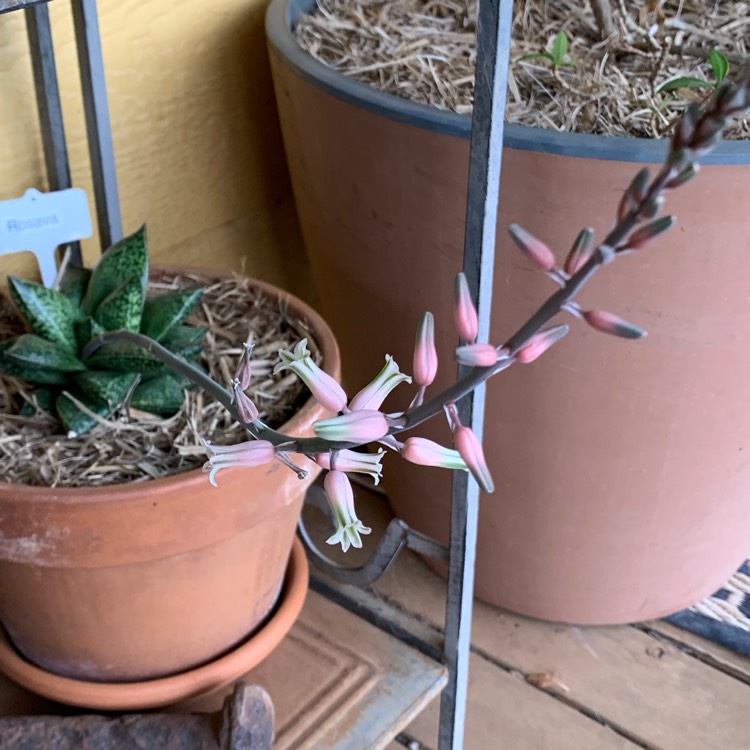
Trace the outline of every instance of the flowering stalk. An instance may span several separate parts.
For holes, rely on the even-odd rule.
[[[581,289],[601,267],[634,250],[643,248],[672,225],[672,217],[658,217],[666,192],[688,182],[698,173],[697,159],[717,144],[728,118],[743,112],[750,99],[750,84],[720,86],[704,111],[692,104],[674,132],[666,162],[651,180],[646,169],[640,171],[626,190],[617,208],[615,226],[597,246],[591,230],[585,229],[578,235],[561,269],[552,250],[520,227],[513,225],[510,235],[528,257],[560,285],[525,323],[499,347],[478,341],[478,319],[464,274],[457,275],[454,322],[462,344],[455,354],[468,370],[458,381],[424,402],[424,389],[431,384],[437,370],[432,317],[424,318],[417,339],[414,366],[418,394],[404,414],[386,415],[378,411],[385,397],[397,384],[409,381],[388,357],[382,373],[348,405],[345,391],[311,359],[304,340],[291,352],[280,352],[281,362],[275,371],[290,369],[298,375],[327,409],[346,414],[314,424],[316,437],[302,438],[281,434],[260,423],[251,405],[239,397],[246,377],[240,365],[233,396],[209,377],[146,336],[128,331],[110,332],[97,337],[83,351],[84,362],[102,344],[118,339],[137,344],[202,388],[242,420],[256,442],[226,449],[208,447],[213,453],[207,465],[212,483],[218,470],[230,465],[256,465],[293,452],[315,457],[319,464],[330,470],[326,477],[326,489],[336,523],[336,531],[329,541],[345,547],[361,545],[360,535],[369,532],[356,517],[353,506],[353,491],[344,471],[362,471],[349,449],[375,440],[395,448],[411,462],[468,469],[483,488],[491,492],[492,481],[481,446],[475,435],[458,421],[455,403],[496,374],[515,363],[531,363],[568,332],[568,325],[547,326],[560,311],[568,311],[598,331],[625,338],[638,338],[646,332],[604,310],[583,311],[575,300]],[[443,411],[446,407],[451,421],[455,451],[419,438],[409,438],[402,444],[395,437]],[[367,472],[380,479],[380,461]]]

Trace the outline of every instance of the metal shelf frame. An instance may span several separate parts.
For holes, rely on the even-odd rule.
[[[300,532],[314,564],[330,579],[354,586],[367,585],[381,576],[404,547],[429,555],[448,566],[448,585],[443,642],[414,633],[388,615],[367,606],[366,597],[349,594],[319,578],[313,581],[314,587],[446,664],[450,680],[441,695],[438,750],[462,750],[464,742],[480,488],[463,472],[454,473],[450,541],[448,547],[413,530],[395,518],[367,564],[356,569],[343,568],[327,559],[314,545],[301,521]],[[513,4],[512,0],[483,0],[480,4],[477,25],[477,53],[463,268],[472,290],[479,317],[480,340],[488,340],[492,290]],[[99,232],[103,250],[123,236],[96,0],[70,0],[72,5]],[[72,187],[47,0],[0,0],[0,13],[25,10],[49,188],[55,190]],[[482,439],[485,398],[483,385],[458,405],[461,418]],[[307,500],[318,505],[325,500],[314,487]],[[72,260],[81,264],[80,247],[72,248]]]
[[[443,642],[437,646],[430,634],[416,635],[407,624],[396,622],[379,608],[369,607],[366,599],[320,579],[312,584],[360,614],[445,663],[449,674],[448,683],[441,695],[438,750],[461,750],[464,744],[479,503],[479,486],[464,472],[454,472],[449,547],[415,531],[398,519],[393,520],[368,563],[358,569],[346,569],[330,561],[314,546],[301,520],[301,535],[314,564],[330,578],[345,584],[363,585],[372,583],[383,574],[404,547],[429,556],[449,566]],[[477,51],[463,266],[477,308],[479,320],[479,341],[489,341],[498,203],[500,191],[504,125],[513,7],[513,0],[483,0],[479,5],[477,25]],[[483,385],[457,405],[462,423],[470,426],[481,441],[485,406],[485,389]],[[314,487],[308,496],[308,501],[320,505],[325,501]]]
[[[98,228],[102,251],[123,237],[119,197],[106,87],[103,56],[100,38],[96,0],[70,0],[72,9],[93,183]],[[48,5],[51,0],[0,0],[0,14],[23,9],[25,15],[49,189],[54,191],[73,187],[71,177]],[[70,261],[82,266],[79,242],[71,247]]]

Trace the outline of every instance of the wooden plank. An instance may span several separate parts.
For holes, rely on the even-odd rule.
[[[471,659],[469,696],[466,721],[465,750],[635,750],[642,747],[617,734],[613,730],[586,717],[526,683],[521,675],[508,673],[479,656],[473,655]],[[406,728],[406,733],[417,740],[424,749],[436,748],[439,706],[436,700]]]
[[[306,748],[318,750],[359,750],[384,748],[439,692],[445,683],[445,671],[443,667],[317,594],[311,593],[302,618],[279,649],[251,675],[251,679],[266,687],[276,705],[277,727],[276,750],[288,750]]]
[[[478,655],[474,655],[469,690],[467,721],[470,727],[466,747],[481,750],[491,747],[490,738],[496,735],[504,748],[551,748],[563,750],[578,748],[630,748],[643,747],[587,716],[576,708],[545,694],[526,682],[520,672],[507,670]],[[376,592],[367,592],[344,585],[333,585],[329,579],[324,579],[336,597],[365,611],[366,616],[372,616],[392,633],[402,629],[431,646],[440,632],[407,611],[392,606],[378,597]],[[418,744],[413,750],[429,750],[436,747],[439,706],[436,700],[427,709],[427,718],[420,715],[405,730],[406,735],[413,736]],[[532,678],[540,684],[547,680],[550,691],[564,690],[564,686],[547,677],[537,675]],[[564,734],[564,739],[550,737],[547,727]]]
[[[697,658],[739,680],[750,683],[750,658],[691,632],[664,621],[659,620],[641,624],[637,626],[657,639],[661,638]]]
[[[379,750],[386,747],[393,739],[442,689],[446,678],[444,667],[318,594],[311,591],[300,619],[278,649],[265,662],[244,677],[262,686],[270,693],[275,706],[277,734],[273,750]],[[183,705],[182,710],[217,711],[226,691]]]
[[[747,707],[750,703],[750,687],[673,646],[631,627],[584,628],[538,622],[504,612],[480,603],[475,612],[473,643],[476,651],[506,671],[515,672],[549,692],[557,692],[560,700],[613,727],[644,747],[668,750],[705,750],[747,747]],[[405,555],[379,585],[378,590],[391,601],[439,626],[443,617],[444,582],[413,555]]]

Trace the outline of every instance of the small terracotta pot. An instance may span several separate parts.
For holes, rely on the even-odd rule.
[[[185,671],[216,658],[241,643],[269,615],[281,588],[305,491],[319,470],[308,461],[309,477],[303,481],[279,464],[222,471],[217,490],[199,469],[152,481],[117,486],[53,489],[0,483],[0,620],[17,649],[30,661],[51,672],[78,679],[118,682],[150,679]],[[327,371],[337,377],[340,370],[339,350],[326,322],[301,300],[266,283],[253,282],[260,290],[308,323],[321,349]],[[324,409],[312,398],[280,429],[299,436],[312,434],[312,423],[325,415]]]
[[[572,334],[532,365],[513,367],[488,384],[484,444],[497,492],[481,500],[475,591],[487,601],[531,616],[584,623],[615,623],[652,618],[682,609],[718,589],[747,555],[750,544],[750,426],[750,349],[741,342],[750,325],[747,194],[750,190],[750,142],[731,142],[706,157],[700,177],[668,196],[668,211],[677,214],[678,226],[647,249],[603,269],[580,297],[585,307],[609,309],[650,331],[645,341],[626,342],[598,334],[573,320]],[[352,391],[366,383],[380,368],[386,351],[409,371],[416,325],[423,310],[434,312],[441,365],[437,387],[453,380],[456,337],[452,323],[453,278],[461,270],[469,157],[470,119],[379,92],[315,61],[296,45],[289,27],[315,4],[310,0],[272,0],[266,24],[285,146],[303,233],[322,310],[347,355],[344,377]],[[665,142],[554,132],[509,124],[506,129],[494,280],[492,340],[500,344],[553,292],[549,281],[531,268],[507,236],[507,225],[516,221],[554,247],[562,259],[581,227],[593,225],[599,239],[610,229],[620,195],[643,164],[655,170],[665,153]],[[449,528],[450,482],[449,473],[407,465],[391,457],[384,466],[384,484],[398,516],[424,532],[445,539]],[[450,440],[443,420],[415,431],[435,439]]]
[[[77,680],[46,671],[23,659],[0,630],[0,669],[9,677],[26,688],[49,699],[84,708],[112,711],[130,711],[161,707],[216,693],[259,664],[281,641],[291,628],[302,610],[308,589],[309,573],[305,551],[300,541],[296,538],[279,600],[272,613],[259,629],[237,647],[217,658],[195,668],[166,677],[150,680],[119,683]]]

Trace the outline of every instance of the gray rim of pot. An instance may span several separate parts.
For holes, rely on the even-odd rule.
[[[266,16],[266,30],[268,41],[285,60],[304,78],[335,97],[396,121],[448,135],[469,139],[471,127],[470,117],[432,107],[380,91],[368,85],[356,81],[318,62],[299,46],[291,33],[291,29],[301,15],[311,12],[316,6],[316,0],[271,0]],[[666,140],[561,132],[508,123],[505,129],[505,145],[510,148],[561,155],[631,162],[662,163],[666,150]],[[705,164],[750,164],[750,141],[723,141],[715,150],[700,161]]]

